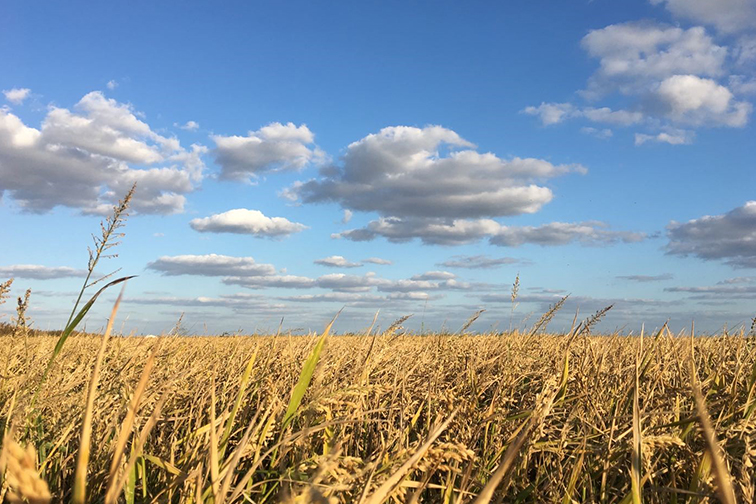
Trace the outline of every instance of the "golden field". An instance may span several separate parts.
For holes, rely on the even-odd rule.
[[[36,502],[76,500],[75,483],[83,484],[89,502],[566,502],[753,502],[756,478],[756,339],[745,335],[691,338],[664,330],[644,336],[597,336],[577,328],[567,335],[530,333],[409,335],[396,331],[375,335],[121,338],[73,333],[52,366],[49,375],[34,396],[58,337],[7,326],[0,340],[0,426],[3,430],[4,498]],[[82,439],[92,448],[82,474],[76,475]],[[101,352],[101,366],[93,372]]]

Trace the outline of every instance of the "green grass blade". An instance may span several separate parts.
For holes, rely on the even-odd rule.
[[[131,276],[123,277],[115,280],[107,284],[96,292],[73,319],[65,328],[56,344],[51,357],[37,387],[34,398],[35,398],[41,386],[45,381],[52,367],[54,361],[61,351],[63,346],[68,338],[91,308],[101,293],[110,287],[126,281],[137,276],[133,275]]]
[[[292,390],[291,397],[282,423],[281,432],[285,430],[291,422],[297,413],[306,391],[309,386],[326,339],[336,319],[335,317],[327,326],[304,363],[298,382]]]

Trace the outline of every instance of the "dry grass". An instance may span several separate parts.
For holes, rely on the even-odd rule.
[[[739,502],[754,502],[756,447],[756,339],[743,336],[680,338],[663,331],[651,338],[520,333],[489,335],[397,335],[393,333],[373,337],[317,336],[112,338],[107,343],[92,404],[91,447],[85,486],[89,501],[100,502],[554,502],[716,502],[717,496],[732,491]],[[33,491],[64,501],[72,499],[82,428],[86,426],[87,388],[103,338],[95,335],[72,334],[32,404],[32,399],[58,338],[34,332],[22,338],[7,332],[0,340],[0,429],[8,435],[2,446],[5,474],[1,492],[8,501]]]

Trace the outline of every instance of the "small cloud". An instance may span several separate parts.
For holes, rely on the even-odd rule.
[[[342,256],[337,255],[333,255],[325,258],[312,261],[316,264],[323,266],[329,267],[350,268],[355,268],[363,265],[360,263],[350,262]]]
[[[109,90],[113,90],[117,88],[119,84],[118,83],[116,80],[111,80],[107,82],[106,86]]]
[[[647,142],[664,143],[672,145],[688,145],[692,143],[695,137],[695,133],[692,131],[675,129],[660,133],[656,135],[651,135],[639,133],[635,133],[635,145],[638,146],[642,145]]]
[[[155,232],[157,233],[153,233],[153,237],[160,238],[164,237],[165,236],[164,233],[160,232]]]
[[[193,229],[200,232],[245,234],[268,237],[282,237],[308,229],[304,224],[292,222],[282,217],[268,217],[258,210],[242,209],[230,210],[220,214],[216,214],[209,217],[193,219],[189,224]]]
[[[585,134],[601,139],[607,139],[612,138],[613,134],[612,130],[607,128],[601,129],[596,128],[592,127],[582,127],[580,130],[581,133]]]
[[[375,257],[371,257],[371,258],[366,259],[362,262],[367,263],[369,263],[377,265],[392,265],[393,263],[392,261]]]
[[[671,274],[662,274],[658,275],[636,275],[618,276],[615,278],[622,279],[632,281],[645,283],[652,282],[656,282],[670,280],[675,277]]]
[[[508,257],[494,258],[484,255],[469,256],[457,255],[446,261],[438,264],[441,266],[452,268],[477,269],[491,269],[498,268],[504,265],[514,264],[524,262],[519,259]]]
[[[344,215],[341,221],[341,223],[345,224],[351,221],[352,217],[353,217],[353,213],[352,211],[348,209],[344,209]]]
[[[175,125],[178,127],[183,130],[192,131],[196,131],[201,126],[196,122],[192,120],[185,122],[185,124],[181,125]]]
[[[13,88],[9,90],[3,90],[3,93],[7,101],[12,103],[18,105],[22,104],[31,94],[31,90],[27,88]]]
[[[82,277],[86,276],[87,272],[83,270],[66,267],[50,267],[39,265],[18,264],[20,265],[0,266],[0,278],[23,278],[44,280],[48,279],[52,279],[76,277]]]

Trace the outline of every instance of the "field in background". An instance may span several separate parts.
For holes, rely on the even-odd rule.
[[[91,407],[91,453],[85,488],[92,502],[614,502],[712,502],[735,495],[739,502],[754,502],[756,447],[756,338],[741,336],[700,338],[678,337],[664,331],[644,338],[580,334],[430,335],[326,336],[111,338],[107,343]],[[5,495],[37,492],[44,503],[46,486],[55,500],[71,500],[88,389],[102,336],[71,335],[35,400],[33,394],[58,338],[36,334],[0,337],[0,428],[4,430]],[[692,348],[695,355],[695,374],[690,364]],[[694,400],[699,386],[704,397]]]

